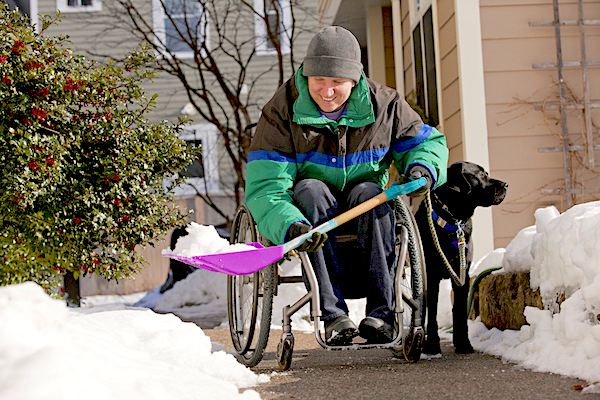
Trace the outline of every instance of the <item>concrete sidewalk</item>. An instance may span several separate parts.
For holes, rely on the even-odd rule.
[[[270,382],[255,388],[263,399],[373,399],[467,399],[471,400],[488,399],[582,399],[582,393],[574,389],[574,385],[585,384],[581,380],[548,373],[537,373],[505,363],[495,357],[479,353],[467,355],[456,355],[450,343],[442,343],[443,356],[410,364],[403,359],[394,358],[388,350],[325,351],[317,343],[313,334],[294,332],[295,343],[292,364],[289,371],[281,372],[276,359],[276,347],[281,334],[280,330],[272,330],[264,358],[253,370],[258,373],[273,374]],[[214,341],[222,343],[227,351],[233,350],[229,331],[221,329],[204,329],[205,333]],[[585,400],[600,399],[600,394],[583,395]]]

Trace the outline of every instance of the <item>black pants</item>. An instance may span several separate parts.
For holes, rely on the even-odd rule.
[[[392,204],[388,202],[380,205],[328,233],[329,237],[324,246],[316,253],[309,253],[309,257],[316,274],[320,286],[322,319],[326,321],[348,313],[345,297],[352,292],[352,297],[367,297],[366,315],[380,318],[391,324],[393,319],[395,252],[395,217]],[[369,182],[360,183],[343,192],[338,191],[315,179],[306,179],[298,182],[294,188],[294,201],[308,220],[315,227],[384,191],[379,185]],[[357,235],[357,241],[354,245],[356,251],[340,251],[342,245],[336,237],[342,233],[352,233]],[[357,290],[364,294],[361,296],[354,296]]]

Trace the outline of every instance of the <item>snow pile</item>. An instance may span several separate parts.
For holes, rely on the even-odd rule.
[[[521,230],[513,240],[509,244],[505,250],[505,253],[503,257],[503,267],[505,272],[525,272],[530,271],[534,261],[530,250],[532,245],[533,239],[537,232],[536,226],[531,226]]]
[[[146,309],[124,309],[90,313],[68,308],[63,301],[51,299],[34,282],[0,287],[0,372],[0,399],[58,399],[62,400],[97,399],[161,399],[197,399],[200,392],[203,399],[260,399],[258,393],[253,390],[246,390],[241,393],[239,389],[255,385],[270,380],[266,375],[257,375],[236,361],[233,356],[222,351],[211,353],[212,343],[199,327],[191,323],[185,323],[173,315],[160,315]]]
[[[568,298],[577,290],[591,284],[600,271],[600,202],[594,202],[574,206],[568,210],[564,214],[549,221],[545,226],[537,227],[537,233],[533,241],[531,251],[534,261],[531,271],[531,285],[533,289],[539,288],[544,302],[550,301],[560,294],[565,294]]]
[[[469,274],[471,278],[477,277],[481,273],[490,269],[494,269],[501,268],[507,249],[499,248],[491,252],[484,256],[479,260],[473,263],[470,269]]]
[[[227,240],[219,236],[218,232],[214,226],[206,226],[191,222],[186,228],[188,235],[178,238],[175,249],[164,249],[162,252],[163,255],[173,254],[188,257],[207,255],[211,254],[230,253],[257,249],[252,246],[244,244],[235,244],[231,245]]]
[[[227,275],[200,269],[198,269],[191,274],[186,278],[175,283],[173,287],[165,292],[156,302],[156,309],[163,311],[188,306],[205,304],[210,303],[226,305],[227,300],[226,295]]]
[[[539,288],[545,307],[557,312],[555,306],[557,298],[562,295],[568,298],[576,291],[591,284],[594,279],[600,272],[600,202],[591,202],[574,206],[561,215],[554,206],[539,209],[535,211],[536,224],[520,231],[507,247],[501,263],[502,270],[497,273],[510,272],[530,271],[531,286],[534,290]]]
[[[592,202],[574,206],[561,215],[553,206],[535,211],[536,225],[522,230],[504,250],[498,249],[481,260],[476,267],[478,271],[495,267],[503,267],[495,273],[525,271],[530,270],[532,288],[540,290],[546,309],[542,310],[532,307],[526,307],[525,314],[528,325],[523,326],[519,331],[488,329],[479,321],[470,324],[471,342],[477,350],[501,356],[506,360],[517,363],[537,371],[550,372],[577,377],[592,382],[600,382],[600,202]],[[558,294],[563,294],[567,297],[558,310],[552,310]],[[586,391],[600,392],[599,385],[591,385]]]

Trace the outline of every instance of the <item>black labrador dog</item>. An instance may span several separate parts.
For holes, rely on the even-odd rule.
[[[460,274],[460,260],[458,246],[458,226],[462,227],[467,245],[466,256],[467,272],[472,260],[472,248],[470,241],[473,227],[471,218],[477,207],[487,207],[500,204],[505,198],[508,184],[502,181],[490,178],[487,172],[479,165],[468,162],[457,162],[448,167],[448,178],[446,183],[431,192],[434,224],[441,249],[458,277]],[[415,216],[422,240],[427,274],[427,336],[423,348],[424,354],[437,354],[441,353],[437,321],[437,316],[440,280],[450,278],[450,274],[437,250],[429,227],[426,206],[423,200]],[[469,284],[468,272],[464,286],[458,286],[453,280],[452,285],[454,293],[453,318],[453,342],[456,353],[466,354],[474,351],[468,338],[467,315]]]

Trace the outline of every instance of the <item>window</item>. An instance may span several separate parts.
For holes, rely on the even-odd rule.
[[[437,88],[436,64],[433,17],[431,1],[414,0],[413,5],[414,14],[412,35],[415,77],[415,86],[416,103],[423,111],[427,117],[429,126],[437,126],[439,123],[439,110]],[[423,3],[429,3],[428,6]]]
[[[198,158],[191,164],[187,166],[184,170],[179,173],[180,176],[191,178],[204,178],[205,176],[204,172],[203,157],[201,153]],[[190,146],[202,148],[202,139],[194,139],[192,140],[185,140],[189,147]]]
[[[192,58],[194,54],[194,48],[202,48],[203,43],[206,42],[205,46],[208,47],[208,38],[206,15],[201,3],[196,0],[153,0],[153,20],[156,44],[164,52],[163,55],[174,55],[180,58]]]
[[[276,54],[276,49],[272,39],[269,35],[269,29],[278,39],[280,43],[282,53],[287,54],[290,50],[290,41],[291,13],[289,0],[254,0],[254,7],[259,15],[255,15],[255,33],[257,54],[264,55]],[[266,22],[264,17],[262,16],[266,16]]]
[[[202,146],[202,155],[178,174],[187,178],[184,184],[174,189],[175,196],[183,197],[190,196],[195,196],[197,192],[204,193],[213,193],[219,191],[219,173],[217,163],[216,132],[216,127],[211,124],[199,124],[186,127],[185,131],[181,134],[180,139],[184,140],[191,146]],[[170,186],[166,181],[165,187]]]
[[[57,10],[63,13],[80,12],[93,12],[102,10],[102,5],[101,0],[57,0]]]

